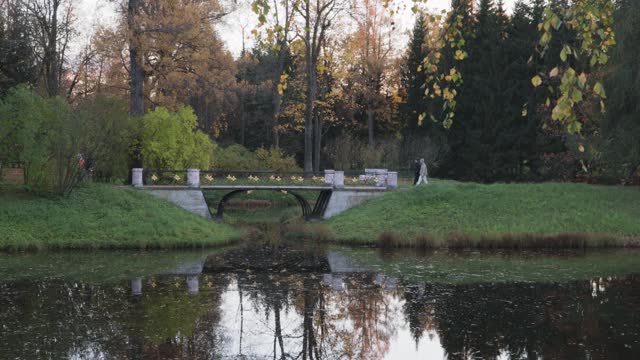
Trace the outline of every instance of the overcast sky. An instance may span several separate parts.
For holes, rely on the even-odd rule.
[[[115,23],[117,16],[114,2],[107,0],[71,0],[75,7],[78,18],[78,26],[81,30],[81,34],[77,41],[73,52],[77,52],[80,47],[88,41],[92,33],[91,29],[98,25],[109,25]],[[218,32],[221,37],[226,43],[229,50],[236,56],[239,54],[242,48],[242,27],[245,26],[245,42],[249,48],[251,44],[252,38],[250,31],[255,25],[256,21],[256,17],[251,11],[249,7],[250,0],[238,0],[245,5],[225,18],[223,23],[217,27]],[[409,32],[413,24],[414,18],[412,12],[408,9],[396,16],[396,25],[402,33]],[[427,7],[432,10],[436,11],[449,8],[450,4],[450,0],[428,0]],[[515,0],[504,0],[507,9],[511,11]],[[410,9],[411,0],[393,0],[402,3],[406,3]]]

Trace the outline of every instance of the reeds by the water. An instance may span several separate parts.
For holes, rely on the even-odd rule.
[[[451,233],[445,236],[438,236],[422,233],[410,236],[401,235],[388,230],[384,231],[373,241],[368,241],[361,239],[340,239],[336,237],[331,228],[323,224],[306,224],[301,222],[286,225],[283,234],[290,239],[302,239],[348,245],[377,247],[383,249],[410,248],[424,250],[443,248],[454,250],[473,249],[504,249],[508,250],[541,249],[571,249],[640,247],[640,238],[620,237],[608,234],[586,233],[563,233],[552,235],[526,233],[522,234],[511,233],[490,235],[484,234],[478,235],[459,232]]]
[[[378,238],[376,245],[381,248],[389,249],[396,248],[406,248],[429,249],[437,248],[460,249],[509,249],[513,250],[526,249],[574,249],[597,248],[628,247],[640,247],[640,241],[636,239],[623,239],[607,234],[565,233],[554,235],[520,234],[477,235],[462,233],[452,233],[442,238],[436,238],[427,234],[419,234],[408,239],[386,230]]]

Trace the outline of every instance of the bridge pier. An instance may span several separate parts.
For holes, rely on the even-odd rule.
[[[359,205],[368,200],[379,196],[383,194],[385,190],[359,190],[346,189],[342,190],[337,190],[333,191],[321,219],[328,219],[349,209]]]
[[[211,214],[203,193],[201,189],[186,187],[182,189],[168,188],[170,189],[159,189],[155,188],[145,189],[143,190],[154,196],[171,202],[176,205],[190,212],[205,218],[211,219]]]

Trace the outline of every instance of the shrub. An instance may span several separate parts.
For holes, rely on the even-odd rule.
[[[79,165],[79,156],[84,134],[83,123],[81,117],[73,113],[68,103],[63,98],[56,98],[44,99],[26,87],[20,86],[10,90],[8,94],[0,104],[0,151],[3,161],[21,163],[24,167],[24,183],[28,189],[38,192],[53,192],[67,195],[79,180],[82,169]]]
[[[240,145],[235,144],[225,148],[219,147],[215,148],[213,154],[213,161],[212,165],[215,170],[254,170],[260,168],[256,156],[251,151]]]
[[[359,139],[349,134],[342,134],[336,138],[329,140],[324,149],[324,151],[329,161],[329,165],[336,169],[344,169],[342,170],[370,168],[376,167],[393,169],[399,167],[399,161],[400,147],[397,140],[393,139],[387,140],[379,140],[374,148],[369,146]]]
[[[285,171],[301,171],[293,157],[285,154],[279,149],[274,148],[270,149],[260,148],[254,152],[238,144],[234,144],[225,148],[219,147],[214,149],[212,166],[216,170],[262,170]]]
[[[177,112],[170,112],[166,108],[160,107],[145,115],[142,120],[141,140],[142,144],[141,151],[145,167],[160,169],[179,169],[194,168],[207,169],[210,163],[214,145],[206,134],[196,129],[197,123],[197,118],[190,107],[180,107]]]
[[[295,160],[292,156],[288,156],[283,153],[280,149],[276,148],[267,149],[263,148],[260,148],[256,150],[255,154],[259,163],[259,169],[263,169],[277,171],[302,171],[297,165]]]
[[[117,179],[126,179],[129,167],[129,157],[134,136],[137,129],[133,120],[129,117],[127,104],[119,99],[108,97],[99,96],[92,99],[81,102],[75,112],[81,119],[86,136],[86,140],[82,147],[82,153],[91,164],[95,178],[105,181]]]
[[[21,163],[24,167],[25,184],[28,186],[33,185],[46,177],[42,172],[49,158],[47,142],[47,123],[45,119],[45,110],[47,103],[44,99],[38,96],[26,87],[20,86],[9,90],[7,95],[0,103],[0,162],[7,163]]]

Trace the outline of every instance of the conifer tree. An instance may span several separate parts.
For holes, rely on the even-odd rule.
[[[426,81],[425,73],[421,70],[423,60],[427,55],[427,51],[425,43],[425,39],[428,35],[427,25],[424,19],[424,15],[417,16],[409,44],[409,48],[401,67],[401,90],[404,98],[401,109],[405,130],[404,135],[415,134],[416,130],[425,128],[419,125],[419,115],[426,111],[426,103],[424,95],[424,85]]]
[[[16,1],[8,1],[4,4],[4,8],[0,9],[0,96],[4,95],[8,89],[21,83],[34,84],[37,78],[37,71],[34,45],[35,41],[32,37],[28,19],[24,11]]]
[[[608,91],[607,112],[602,122],[602,144],[605,162],[609,164],[608,172],[613,176],[616,183],[622,180],[626,182],[640,182],[640,61],[640,3],[636,0],[620,0],[616,14],[615,32],[618,38],[618,44],[613,53],[610,67],[611,75],[605,80]]]

